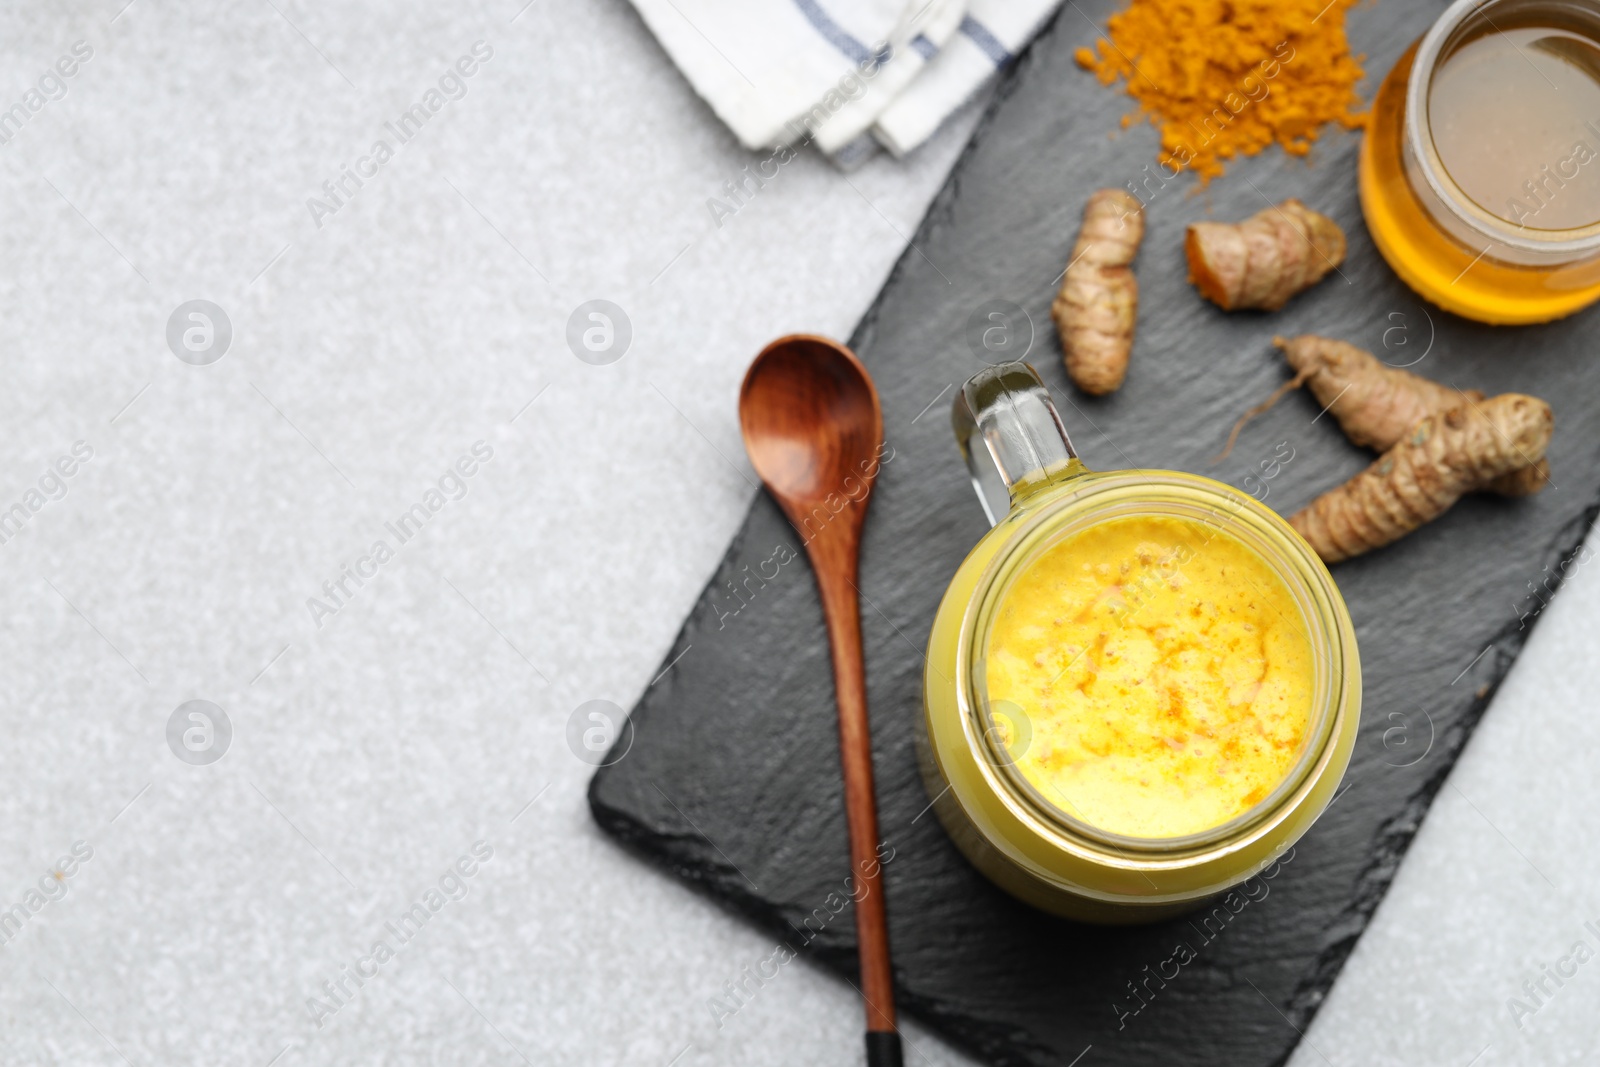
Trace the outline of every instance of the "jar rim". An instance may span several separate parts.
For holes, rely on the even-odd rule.
[[[1496,243],[1522,256],[1553,263],[1572,262],[1600,254],[1600,220],[1583,227],[1535,231],[1549,237],[1529,238],[1529,227],[1516,225],[1487,211],[1461,188],[1442,163],[1431,135],[1430,102],[1432,83],[1442,61],[1451,55],[1474,17],[1506,5],[1527,5],[1531,0],[1455,0],[1423,37],[1418,46],[1407,90],[1404,136],[1408,161],[1414,164],[1439,205],[1454,216],[1454,220],[1488,243],[1480,256],[1487,256]],[[1600,4],[1589,0],[1588,6],[1600,18]]]
[[[962,623],[956,685],[974,754],[994,771],[992,779],[1042,824],[1076,844],[1126,859],[1172,860],[1239,845],[1289,811],[1317,780],[1317,768],[1327,761],[1344,712],[1348,687],[1342,601],[1324,566],[1284,520],[1252,498],[1211,479],[1170,471],[1126,471],[1083,475],[1069,483],[1013,531],[984,569]],[[1305,619],[1318,674],[1306,738],[1296,762],[1266,797],[1232,819],[1192,834],[1154,838],[1117,834],[1076,817],[1046,798],[1022,772],[1000,742],[986,690],[986,651],[993,620],[1012,580],[1061,538],[1104,521],[1138,515],[1168,515],[1200,521],[1213,516],[1219,528],[1257,553],[1288,585]]]

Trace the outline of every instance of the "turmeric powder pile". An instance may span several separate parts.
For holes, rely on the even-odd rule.
[[[1366,124],[1355,89],[1364,72],[1351,54],[1345,32],[1345,14],[1357,0],[1135,0],[1108,21],[1108,37],[1078,51],[1076,60],[1108,86],[1121,79],[1147,119],[1162,132],[1161,166],[1174,172],[1193,169],[1203,184],[1223,173],[1226,160],[1256,154],[1276,142],[1292,155],[1306,156],[1324,124],[1334,122],[1352,130]]]

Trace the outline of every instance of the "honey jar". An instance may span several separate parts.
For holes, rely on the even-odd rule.
[[[1404,281],[1430,302],[1465,317],[1491,324],[1537,323],[1564,317],[1600,299],[1600,3],[1595,0],[1457,0],[1398,61],[1378,92],[1360,159],[1360,193],[1368,228],[1380,252]]]

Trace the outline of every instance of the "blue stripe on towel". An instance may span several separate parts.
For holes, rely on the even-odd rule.
[[[924,60],[931,60],[938,52],[940,48],[924,35],[919,33],[912,39],[911,44],[915,51],[919,53]]]
[[[817,0],[792,0],[812,25],[814,29],[837,49],[857,64],[864,64],[873,58],[873,52],[865,45],[853,37],[832,19]]]
[[[999,67],[1009,64],[1014,57],[998,38],[986,27],[969,16],[964,16],[958,30],[964,34]]]

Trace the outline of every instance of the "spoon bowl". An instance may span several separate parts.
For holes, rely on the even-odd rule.
[[[835,494],[848,497],[862,516],[872,482],[861,475],[875,462],[883,441],[882,417],[876,388],[857,358],[849,349],[819,335],[792,335],[770,343],[756,358],[745,376],[740,395],[740,420],[747,452],[758,474],[794,520],[791,505],[804,504],[803,513]],[[851,493],[850,487],[864,482],[867,490]]]

